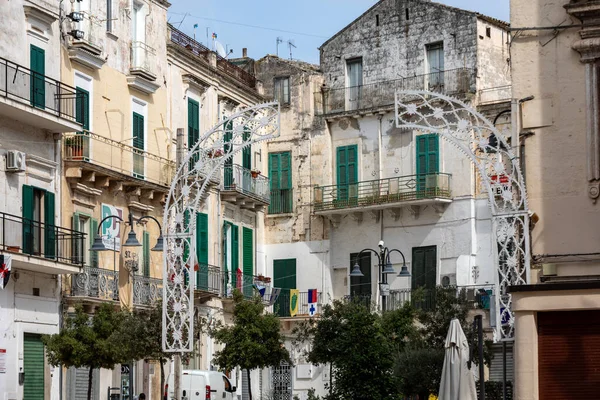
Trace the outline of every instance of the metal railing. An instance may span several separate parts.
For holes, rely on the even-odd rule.
[[[417,289],[406,288],[402,289],[391,290],[387,298],[387,310],[395,310],[401,308],[409,301],[414,308],[427,311],[435,308],[436,302],[436,289],[425,289],[423,288]],[[469,304],[469,308],[474,309],[478,309],[489,310],[493,292],[493,286],[482,285],[475,287],[450,287],[442,290],[447,290],[457,296],[462,296]]]
[[[72,26],[75,26],[80,31],[84,32],[84,39],[74,39],[72,43],[74,47],[78,47],[82,42],[83,43],[96,48],[102,50],[102,44],[100,39],[105,36],[106,30],[102,20],[87,12],[80,12],[83,16],[83,20],[73,23]]]
[[[162,279],[153,278],[149,277],[136,275],[133,279],[133,300],[135,305],[145,305],[150,306],[156,303],[156,301],[162,298]]]
[[[276,214],[293,213],[293,189],[278,189],[270,191],[270,202],[268,210],[268,214]]]
[[[223,277],[222,273],[219,268],[219,267],[203,263],[199,263],[198,270],[196,273],[196,285],[195,290],[214,294],[219,296],[223,291]]]
[[[156,64],[156,53],[155,49],[147,45],[146,43],[138,41],[133,41],[131,44],[131,61],[130,72],[137,72],[135,71],[143,72],[150,75],[155,76],[156,74],[154,71]]]
[[[26,104],[54,115],[76,123],[77,106],[83,107],[84,102],[82,101],[77,104],[77,98],[83,94],[78,94],[74,88],[59,81],[32,71],[25,67],[0,57],[0,96]]]
[[[86,266],[80,273],[71,276],[71,296],[96,298],[104,300],[119,300],[118,271],[90,267]]]
[[[1,227],[0,248],[5,251],[24,254],[54,260],[60,263],[83,267],[84,261],[81,250],[86,243],[86,234],[69,229],[40,222],[5,213],[0,213],[0,219]]]
[[[308,291],[304,292],[299,292],[298,303],[298,311],[294,317],[310,317],[310,308],[314,307],[313,314],[316,316],[321,314],[323,305],[322,300],[322,292],[318,292],[316,305],[308,302]],[[279,297],[273,306],[270,306],[270,311],[280,317],[287,318],[291,317],[290,307],[291,303],[290,289],[281,289]]]
[[[474,69],[461,68],[452,70],[441,71],[433,73],[357,86],[340,88],[327,88],[315,93],[315,114],[320,115],[370,109],[394,105],[396,90],[426,90],[449,95],[455,95],[475,92],[475,86],[476,74]]]
[[[169,186],[175,172],[175,163],[169,160],[156,155],[99,135],[86,131],[81,133],[64,135],[63,156],[64,161],[79,161],[97,165],[130,176],[164,186]]]
[[[217,65],[217,69],[227,75],[252,88],[256,88],[256,78],[252,74],[229,62],[227,59],[220,56],[205,46],[195,40],[191,37],[178,30],[172,26],[169,26],[170,34],[170,41],[174,44],[181,46],[196,55],[203,58],[208,63],[210,63],[210,54],[215,54]]]
[[[268,178],[260,174],[254,172],[237,164],[232,165],[225,165],[223,168],[223,178],[221,182],[221,190],[226,191],[236,191],[257,199],[265,203],[270,203],[270,183]]]
[[[407,201],[438,198],[451,199],[451,175],[444,173],[434,173],[432,174],[424,174],[404,176],[359,182],[350,184],[319,186],[314,189],[314,208],[316,212],[349,208],[373,206]]]

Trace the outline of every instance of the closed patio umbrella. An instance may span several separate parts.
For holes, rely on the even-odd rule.
[[[439,393],[439,400],[477,400],[474,376],[472,372],[468,367],[469,355],[469,347],[467,339],[458,320],[454,318],[451,322],[445,343],[445,355]]]

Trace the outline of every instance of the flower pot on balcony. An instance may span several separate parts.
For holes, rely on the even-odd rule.
[[[20,252],[20,246],[7,246],[7,251],[12,252],[16,252],[16,253]]]
[[[261,171],[256,170],[252,170],[251,173],[252,178],[255,179],[260,175]]]

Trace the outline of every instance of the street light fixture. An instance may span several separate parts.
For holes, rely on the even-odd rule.
[[[150,219],[156,222],[159,227],[160,233],[155,246],[150,251],[163,251],[163,244],[162,227],[158,220],[151,216],[142,216],[136,220],[130,211],[127,224],[129,225],[131,229],[127,239],[123,245],[125,247],[140,247],[142,245],[137,239],[134,229],[134,223],[140,224],[142,220]],[[110,215],[106,217],[99,223],[97,232],[92,246],[89,250],[94,251],[104,251],[108,250],[104,244],[100,233],[103,222],[109,219],[113,218],[123,222],[122,218],[116,215]]]

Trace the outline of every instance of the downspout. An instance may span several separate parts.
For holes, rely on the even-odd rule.
[[[378,176],[380,180],[383,178],[383,142],[382,133],[383,115],[379,115],[378,134],[378,163],[379,171]],[[380,241],[384,241],[383,209],[379,211],[380,237]],[[383,284],[387,284],[387,274],[383,274],[381,271],[381,267],[378,264],[378,275],[379,281]],[[379,293],[378,299],[381,296],[381,301],[382,311],[385,311],[386,302],[384,297],[382,296],[380,284],[377,289]],[[382,265],[385,265],[385,260],[382,260]]]

